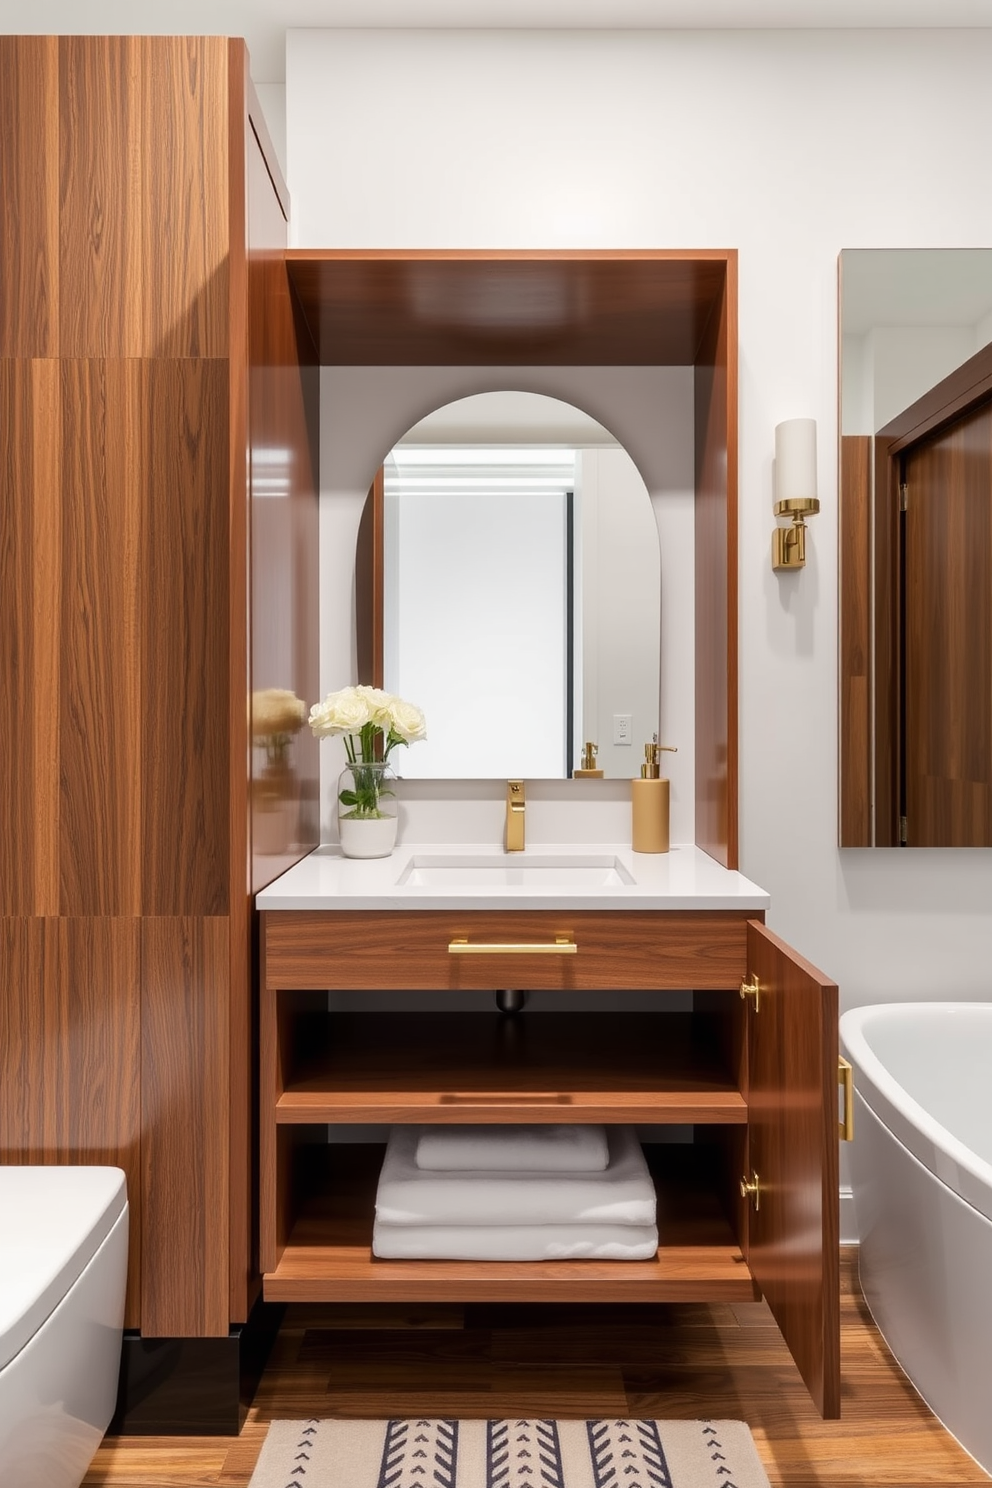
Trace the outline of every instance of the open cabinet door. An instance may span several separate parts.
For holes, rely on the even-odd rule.
[[[837,1076],[838,1070],[837,987],[759,923],[747,922],[747,979],[759,982],[759,1005],[749,1007],[748,1178],[759,1177],[759,1205],[748,1212],[748,1259],[751,1273],[764,1295],[814,1401],[826,1419],[840,1415],[839,1314],[839,1206]]]

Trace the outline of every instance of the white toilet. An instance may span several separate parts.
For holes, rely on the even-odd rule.
[[[0,1488],[78,1488],[114,1412],[121,1350],[128,1243],[128,1208],[124,1173],[119,1168],[74,1166],[0,1166]]]

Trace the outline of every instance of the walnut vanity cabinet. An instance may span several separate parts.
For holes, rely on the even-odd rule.
[[[837,1080],[837,989],[764,927],[761,915],[742,911],[275,911],[261,914],[260,1251],[266,1299],[285,1301],[725,1301],[766,1297],[812,1396],[824,1416],[839,1415]],[[693,1125],[694,1142],[655,1145],[660,1247],[652,1262],[478,1262],[378,1260],[371,1255],[371,1227],[381,1148],[326,1143],[326,1127],[333,1124],[563,1122]],[[510,1018],[475,1010],[399,1013],[328,1012],[327,991],[494,991],[505,986],[564,991],[693,990],[693,1012],[532,1012]],[[449,948],[465,941],[500,946],[576,944],[577,952],[460,953]],[[757,1174],[758,1205],[740,1189]],[[758,1004],[740,985],[758,980]]]

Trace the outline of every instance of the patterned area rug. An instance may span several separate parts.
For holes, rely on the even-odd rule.
[[[393,1419],[284,1421],[272,1423],[249,1488],[770,1488],[747,1426],[738,1421],[574,1420],[438,1420]]]

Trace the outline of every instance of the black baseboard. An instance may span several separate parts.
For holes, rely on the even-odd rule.
[[[117,1405],[109,1435],[185,1435],[236,1436],[241,1428],[284,1314],[285,1306],[257,1301],[246,1324],[233,1328],[227,1337],[146,1338],[133,1330],[124,1333]]]

